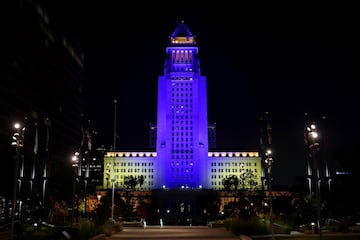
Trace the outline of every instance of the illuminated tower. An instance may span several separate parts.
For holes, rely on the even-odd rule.
[[[164,187],[169,188],[190,188],[209,187],[208,170],[208,134],[206,77],[200,75],[200,64],[198,56],[198,49],[195,38],[190,31],[186,24],[180,23],[171,36],[166,51],[166,58],[164,68],[164,75],[158,77],[157,142],[156,140],[157,157],[156,168],[158,173],[154,185],[158,188]]]

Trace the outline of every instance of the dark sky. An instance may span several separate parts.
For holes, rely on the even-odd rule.
[[[87,108],[86,117],[90,119],[93,127],[98,130],[98,140],[109,146],[113,140],[113,98],[118,100],[117,144],[120,149],[148,148],[148,138],[149,122],[156,122],[157,79],[163,72],[165,53],[168,37],[175,29],[178,23],[183,20],[197,38],[202,74],[207,77],[209,122],[217,122],[217,144],[220,149],[255,150],[259,149],[259,117],[268,110],[273,131],[274,165],[274,182],[280,184],[291,184],[296,176],[303,176],[305,172],[303,137],[304,113],[309,112],[309,120],[317,120],[326,117],[321,126],[329,139],[329,155],[349,145],[359,145],[358,88],[360,58],[358,29],[359,15],[355,10],[355,6],[310,4],[294,5],[249,5],[233,1],[202,5],[181,1],[177,6],[143,5],[139,2],[126,6],[115,4],[105,3],[101,5],[65,9],[65,14],[70,23],[69,29],[80,29],[85,45],[85,92]],[[188,3],[192,7],[181,6]]]

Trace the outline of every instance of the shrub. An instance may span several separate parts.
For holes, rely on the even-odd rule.
[[[224,225],[226,230],[229,231],[230,231],[232,220],[233,219],[228,219],[224,220]]]
[[[235,235],[235,236],[239,236],[243,231],[244,233],[243,229],[244,231],[243,227],[243,223],[239,220],[241,219],[235,219],[234,221],[233,219],[230,225],[230,229],[231,233]]]
[[[230,221],[230,226],[229,228],[232,234],[236,235],[234,236],[238,236],[241,234],[256,235],[267,234],[268,232],[265,225],[257,218],[251,218],[247,221],[245,221],[241,219],[234,219]]]
[[[118,221],[114,223],[113,227],[113,231],[116,232],[121,232],[123,230],[123,226],[121,222]]]
[[[105,222],[101,227],[101,232],[105,234],[107,236],[111,236],[113,231],[113,223],[112,223],[109,221]]]
[[[99,233],[93,221],[89,220],[84,220],[79,223],[79,231],[78,236],[79,234],[79,239],[89,239],[89,238],[94,236]]]
[[[113,232],[121,232],[123,228],[122,223],[120,222],[114,222],[108,221],[101,225],[100,228],[101,233],[103,233],[107,236],[111,236]]]

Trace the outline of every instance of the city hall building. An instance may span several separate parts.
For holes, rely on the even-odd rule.
[[[158,77],[157,123],[151,126],[156,144],[156,151],[144,151],[140,152],[128,151],[110,151],[105,154],[104,159],[103,189],[109,189],[113,183],[116,189],[125,189],[124,180],[130,177],[143,180],[141,184],[136,185],[135,189],[139,191],[148,191],[156,189],[201,189],[224,190],[223,179],[234,176],[241,180],[241,187],[250,190],[258,190],[262,188],[262,163],[259,152],[229,151],[225,152],[221,151],[209,150],[209,145],[213,144],[214,125],[208,123],[207,112],[207,88],[206,77],[201,75],[199,53],[195,38],[185,23],[180,23],[171,36],[166,51],[166,56],[163,75]]]

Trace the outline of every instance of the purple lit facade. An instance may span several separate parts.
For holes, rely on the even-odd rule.
[[[157,138],[156,147],[157,155],[156,172],[158,173],[155,185],[158,188],[164,187],[169,188],[205,188],[209,187],[207,163],[208,159],[208,131],[207,108],[207,100],[206,77],[202,76],[200,70],[200,62],[198,56],[198,48],[196,44],[195,39],[186,25],[181,22],[171,36],[170,41],[166,49],[166,57],[164,69],[164,75],[159,77],[158,82],[158,101],[157,124]]]
[[[104,156],[103,189],[109,188],[109,179],[114,179],[116,188],[126,188],[125,179],[129,177],[140,178],[144,180],[143,184],[136,186],[136,190],[145,191],[156,189],[203,189],[224,190],[223,179],[231,176],[235,176],[242,180],[242,188],[258,190],[262,187],[262,163],[258,151],[248,152],[236,150],[223,152],[216,150],[216,123],[208,124],[207,113],[207,95],[206,78],[201,75],[198,53],[198,48],[194,37],[184,23],[180,23],[172,35],[166,50],[166,57],[163,76],[159,76],[158,81],[157,124],[150,124],[150,151],[132,152],[133,151],[109,152]]]

